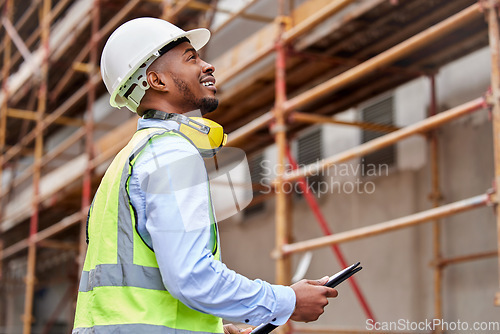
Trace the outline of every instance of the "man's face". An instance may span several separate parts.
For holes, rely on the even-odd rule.
[[[215,79],[213,75],[215,68],[201,59],[196,51],[190,43],[184,42],[170,50],[164,55],[157,59],[153,64],[156,70],[163,72],[166,76],[169,98],[181,111],[187,112],[199,109],[203,115],[216,109],[218,105],[218,100],[215,96],[217,90],[215,86]]]

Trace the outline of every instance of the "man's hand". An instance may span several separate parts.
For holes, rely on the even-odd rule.
[[[290,318],[295,321],[306,322],[317,320],[324,311],[324,307],[328,304],[328,298],[337,297],[338,293],[335,289],[324,286],[328,280],[328,276],[318,280],[302,280],[292,285],[291,287],[294,291],[296,295],[296,304],[295,309]]]
[[[228,325],[224,325],[224,334],[248,334],[253,330],[250,327],[246,329],[241,329],[236,326],[232,324],[226,324]]]

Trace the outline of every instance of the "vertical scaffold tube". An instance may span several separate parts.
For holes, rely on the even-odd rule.
[[[441,233],[440,220],[436,219],[433,223],[433,244],[434,266],[433,270],[434,284],[434,319],[442,319],[442,273],[443,267],[441,264]],[[441,198],[439,175],[439,159],[438,134],[437,130],[431,130],[429,139],[431,172],[431,178],[432,190],[430,196],[432,203],[432,207],[435,208],[440,206]],[[430,103],[429,116],[433,116],[437,114],[436,78],[434,74],[430,76],[431,90],[431,99]],[[441,333],[443,329],[439,328],[435,328],[435,333]]]
[[[490,0],[488,3],[488,11],[489,41],[491,56],[491,80],[492,102],[493,141],[494,153],[494,164],[495,178],[494,182],[497,189],[500,185],[500,36],[498,16],[498,1],[494,0]],[[496,294],[495,299],[495,305],[500,306],[500,216],[497,209],[496,220],[497,218],[497,238],[499,254],[499,273],[499,290]]]
[[[49,52],[50,20],[51,0],[44,0],[40,9],[41,43],[44,54],[41,69],[41,78],[38,93],[38,102],[37,111],[35,147],[34,158],[32,213],[30,222],[28,255],[26,281],[25,301],[23,323],[23,334],[30,334],[33,320],[32,314],[35,283],[36,259],[36,241],[35,236],[38,230],[39,210],[39,200],[41,172],[41,167],[43,155],[43,134],[42,125],[47,105],[47,83],[49,64]]]
[[[289,233],[290,221],[286,221],[288,216],[287,211],[287,195],[283,190],[283,179],[285,158],[286,136],[286,130],[284,104],[286,100],[286,52],[283,38],[283,34],[285,30],[284,14],[285,0],[279,0],[280,19],[279,23],[278,34],[276,41],[276,56],[275,101],[274,113],[275,123],[273,129],[276,143],[278,150],[278,156],[276,169],[277,173],[276,196],[276,249],[280,250],[284,244],[289,243]],[[290,256],[280,256],[277,261],[276,270],[276,284],[289,285],[291,282],[291,277]]]

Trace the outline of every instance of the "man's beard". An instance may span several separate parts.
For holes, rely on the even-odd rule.
[[[185,100],[186,104],[190,106],[191,110],[200,110],[201,114],[204,115],[213,111],[217,108],[219,103],[218,99],[214,97],[210,97],[196,98],[194,94],[189,87],[186,82],[172,75],[173,80],[176,86],[180,93],[184,95]]]
[[[197,99],[198,107],[196,108],[200,109],[202,115],[204,115],[213,111],[217,109],[218,105],[219,102],[217,98],[213,97],[214,98],[208,97],[203,97],[205,98]]]

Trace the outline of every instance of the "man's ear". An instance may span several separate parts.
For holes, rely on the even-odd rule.
[[[164,74],[155,72],[156,71],[149,71],[147,74],[147,81],[151,88],[158,91],[167,92],[168,90],[166,78],[165,78]]]

